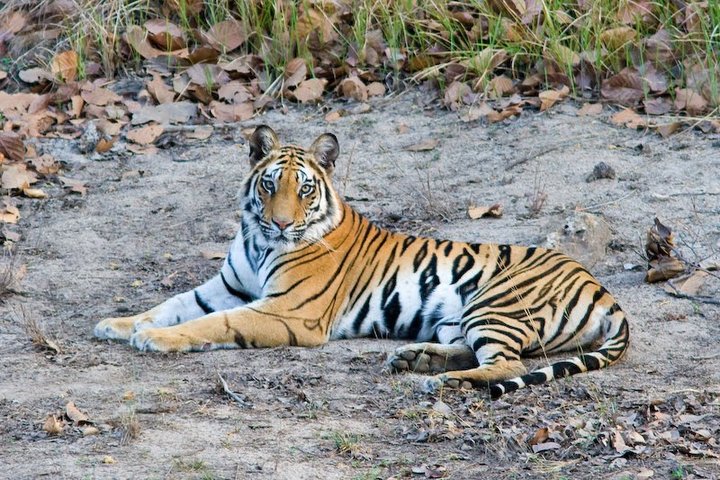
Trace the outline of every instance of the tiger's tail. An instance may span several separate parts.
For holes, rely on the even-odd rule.
[[[536,369],[529,373],[518,377],[499,382],[490,386],[491,398],[496,399],[505,394],[519,389],[529,385],[536,385],[545,383],[555,379],[593,370],[604,368],[617,362],[625,353],[629,345],[629,326],[624,312],[616,304],[608,312],[605,318],[605,329],[604,342],[596,351],[590,352],[565,360],[554,363],[546,367]]]

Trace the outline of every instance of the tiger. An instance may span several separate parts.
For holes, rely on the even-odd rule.
[[[330,181],[341,148],[334,134],[322,133],[308,148],[282,144],[270,126],[260,125],[248,139],[250,171],[240,190],[241,223],[218,274],[203,284],[135,316],[103,319],[94,328],[96,338],[126,341],[141,352],[182,352],[237,348],[262,348],[282,346],[317,347],[331,340],[370,337],[411,340],[388,355],[385,366],[392,371],[424,374],[420,387],[430,393],[442,388],[489,387],[492,399],[529,385],[610,366],[622,358],[629,346],[629,328],[626,316],[612,295],[581,265],[561,252],[534,246],[459,242],[406,235],[377,226],[342,200]],[[576,356],[528,371],[520,358],[575,349]]]

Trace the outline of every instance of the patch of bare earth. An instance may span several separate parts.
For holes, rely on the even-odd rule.
[[[499,124],[463,123],[456,114],[422,109],[408,96],[375,103],[367,114],[347,116],[328,126],[319,111],[291,109],[285,116],[275,111],[241,126],[269,123],[288,141],[306,144],[327,129],[337,134],[343,151],[335,175],[335,183],[351,204],[382,225],[426,235],[470,241],[541,244],[554,232],[582,234],[568,218],[587,211],[599,216],[608,237],[590,253],[591,269],[618,298],[631,319],[632,347],[624,362],[612,368],[525,390],[491,402],[486,391],[445,391],[433,396],[416,391],[417,376],[384,374],[381,363],[397,343],[384,340],[337,341],[317,349],[284,348],[177,355],[140,354],[124,345],[94,340],[91,327],[101,318],[139,312],[212,276],[221,261],[205,259],[228,245],[238,221],[236,194],[249,165],[239,126],[206,141],[179,145],[156,154],[95,163],[73,153],[73,145],[57,141],[42,145],[90,187],[85,197],[48,188],[49,200],[18,199],[22,216],[17,256],[28,268],[19,293],[6,295],[0,311],[0,449],[6,478],[590,478],[719,478],[720,394],[720,309],[711,303],[669,296],[660,286],[644,284],[643,239],[655,216],[675,231],[679,250],[690,262],[705,260],[720,249],[719,139],[687,132],[666,139],[608,125],[597,118],[576,116],[572,104]],[[467,207],[501,203],[501,218],[468,219]],[[18,313],[19,306],[57,350],[31,339]],[[585,181],[600,160],[614,168],[616,178]],[[710,276],[704,288],[717,298],[716,277]],[[404,148],[430,140],[431,149],[413,151]],[[542,365],[547,359],[532,359],[527,365]],[[85,419],[67,405],[72,401]]]

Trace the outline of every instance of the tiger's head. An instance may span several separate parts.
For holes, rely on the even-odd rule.
[[[313,243],[318,241],[340,222],[342,214],[341,203],[330,182],[330,176],[339,153],[338,139],[332,134],[326,133],[319,136],[308,149],[293,145],[281,146],[276,134],[269,126],[261,125],[255,130],[250,140],[250,161],[252,170],[244,186],[242,202],[243,219],[252,230],[260,233],[267,243],[290,245],[302,242]]]

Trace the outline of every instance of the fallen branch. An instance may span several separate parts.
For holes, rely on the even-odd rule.
[[[689,295],[683,293],[674,286],[671,282],[667,282],[667,285],[671,287],[673,291],[665,290],[668,294],[678,298],[686,299],[703,303],[711,304],[716,305],[720,305],[720,299],[711,296],[699,295]]]

